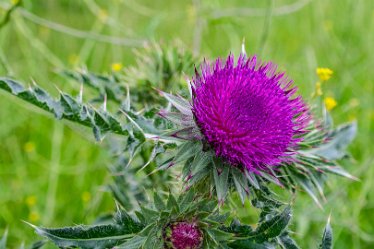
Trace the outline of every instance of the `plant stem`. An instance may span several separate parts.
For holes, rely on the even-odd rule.
[[[60,172],[60,168],[61,150],[63,133],[64,129],[63,125],[56,121],[54,123],[54,127],[52,141],[51,158],[50,163],[51,161],[49,179],[47,193],[45,212],[43,223],[48,224],[54,218],[56,199],[57,190],[58,186]]]

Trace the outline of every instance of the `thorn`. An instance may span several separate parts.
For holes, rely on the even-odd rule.
[[[83,100],[83,93],[84,87],[83,83],[81,83],[79,95],[78,100],[81,104]]]
[[[85,64],[83,67],[82,65],[81,72],[85,74],[88,73],[88,70]]]
[[[107,94],[105,94],[104,97],[103,107],[103,111],[106,112],[107,110]]]
[[[57,89],[60,94],[62,94],[63,93],[61,89],[59,89],[57,85],[54,84],[54,87]]]
[[[144,133],[143,129],[130,117],[127,113],[122,110],[120,110],[127,118],[127,120],[128,118],[133,125],[134,123],[134,125],[137,129],[143,133]]]
[[[35,229],[38,229],[38,227],[24,220],[21,220],[21,221]]]
[[[330,224],[331,218],[331,211],[328,217],[327,224]]]
[[[242,45],[242,54],[247,55],[246,53],[245,46],[245,39],[243,36]]]
[[[36,81],[32,78],[30,78],[31,81],[34,87],[37,87],[37,85]]]
[[[164,92],[159,89],[155,87],[152,87],[153,90],[157,91],[160,95],[160,96],[164,97],[165,96],[165,92]]]
[[[127,112],[128,110],[129,112],[131,103],[130,100],[130,90],[129,85],[126,84],[126,104],[125,106]]]
[[[117,212],[120,211],[120,205],[116,200],[115,203]]]

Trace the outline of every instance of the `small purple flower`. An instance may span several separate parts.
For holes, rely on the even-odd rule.
[[[250,171],[257,173],[261,171],[268,172],[271,168],[285,161],[290,161],[289,157],[293,152],[293,150],[301,140],[300,135],[304,133],[309,117],[308,109],[300,96],[295,96],[297,89],[284,74],[276,72],[277,67],[272,63],[261,63],[256,56],[248,58],[244,55],[240,56],[235,66],[234,56],[230,55],[224,63],[218,58],[212,66],[206,61],[201,67],[201,75],[198,71],[192,80],[192,109],[195,120],[208,145],[213,148],[217,156],[224,158],[232,165],[237,166],[242,165]]]
[[[169,224],[164,231],[165,248],[172,249],[197,249],[201,248],[203,239],[203,235],[196,223],[180,222],[174,222],[176,223]]]

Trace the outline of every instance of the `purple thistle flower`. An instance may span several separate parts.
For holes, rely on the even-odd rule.
[[[192,110],[196,123],[208,144],[213,148],[217,156],[222,157],[232,165],[237,166],[243,166],[251,172],[260,173],[260,171],[270,172],[271,168],[283,162],[291,160],[289,156],[293,153],[294,149],[301,140],[300,135],[304,133],[309,117],[308,109],[300,96],[295,96],[297,89],[284,74],[276,72],[277,67],[272,63],[261,63],[256,56],[249,58],[242,54],[235,65],[233,54],[229,56],[224,64],[219,58],[212,66],[205,61],[201,67],[201,74],[196,71],[196,75],[192,80]]]
[[[180,222],[176,222],[167,226],[164,232],[165,248],[174,249],[197,249],[201,248],[203,239],[203,235],[196,223]]]

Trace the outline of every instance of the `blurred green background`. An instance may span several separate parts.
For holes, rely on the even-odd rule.
[[[328,67],[334,71],[333,77],[322,85],[325,97],[333,97],[338,105],[331,111],[336,123],[358,120],[359,130],[357,138],[349,148],[355,160],[343,163],[347,170],[361,180],[356,182],[336,177],[330,177],[326,191],[327,201],[323,210],[319,209],[306,194],[299,194],[296,199],[292,229],[296,231],[295,238],[302,248],[316,248],[326,220],[331,212],[334,234],[335,248],[374,248],[374,190],[374,153],[374,84],[374,1],[370,0],[231,0],[179,0],[81,0],[24,0],[23,7],[14,11],[9,22],[0,29],[0,75],[11,75],[29,84],[33,80],[53,92],[57,93],[55,86],[68,91],[77,91],[77,87],[56,74],[54,70],[85,65],[92,71],[109,72],[113,63],[121,63],[125,67],[135,62],[134,48],[143,46],[144,41],[179,42],[199,55],[209,58],[226,55],[231,51],[238,54],[244,37],[248,54],[260,54],[262,58],[278,63],[299,86],[305,98],[309,99],[318,79],[315,71],[317,67]],[[22,220],[45,226],[56,226],[89,223],[99,214],[113,210],[114,204],[110,195],[102,190],[102,186],[111,181],[107,171],[109,155],[87,135],[58,122],[42,113],[35,114],[35,109],[1,91],[0,111],[0,235],[8,227],[10,234],[10,246],[16,248],[23,242],[27,244],[39,238]],[[0,0],[0,23],[12,1]]]

